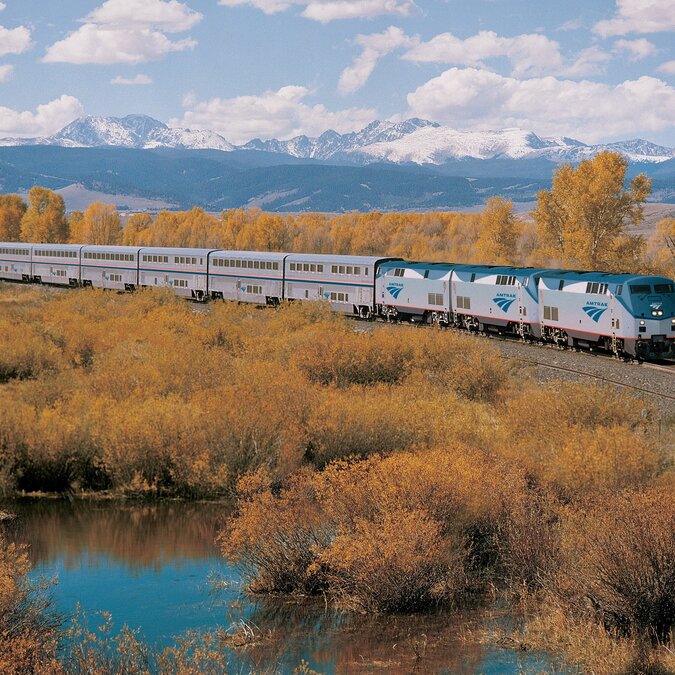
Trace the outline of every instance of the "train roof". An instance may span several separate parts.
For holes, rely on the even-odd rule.
[[[628,283],[632,281],[673,281],[665,277],[654,275],[642,275],[626,273],[608,273],[587,271],[547,270],[544,270],[540,277],[550,279],[588,282],[595,281],[605,283],[618,285]]]
[[[124,252],[136,252],[142,248],[138,246],[130,246],[108,245],[86,245],[81,249],[84,251],[101,251]]]
[[[212,257],[222,257],[245,258],[254,258],[260,260],[264,259],[277,260],[281,260],[289,254],[281,252],[265,252],[253,251],[231,250],[217,250],[213,252]]]
[[[152,253],[178,255],[197,255],[204,256],[217,251],[220,249],[198,248],[161,247],[141,247],[137,250],[142,253]]]
[[[395,268],[400,268],[411,269],[421,271],[431,270],[450,271],[457,267],[458,265],[454,263],[440,262],[430,262],[408,261],[397,259],[389,259],[382,263],[380,267],[388,269]]]
[[[287,261],[315,262],[319,262],[345,264],[368,264],[373,265],[379,262],[391,260],[393,258],[378,256],[366,256],[344,255],[292,253],[287,254]]]

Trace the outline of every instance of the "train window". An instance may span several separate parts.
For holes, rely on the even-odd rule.
[[[338,272],[338,266],[336,265],[332,265],[331,268],[331,273],[333,274],[337,274]]]
[[[429,276],[430,270],[425,270],[424,273],[424,277],[425,279],[429,278]]]
[[[254,260],[254,269],[260,269],[260,262],[256,260],[255,262]]]
[[[310,266],[308,263],[304,263],[303,266],[303,271],[305,272],[309,272],[310,270]]]
[[[309,297],[309,292],[306,288],[305,293],[305,298],[308,299]]]
[[[354,274],[360,276],[360,267],[354,267]]]
[[[275,270],[279,270],[279,264],[278,262],[274,262],[273,265],[273,269]]]
[[[663,284],[655,284],[654,289],[655,293],[660,294],[671,294],[675,292],[675,288],[674,284],[670,283]]]
[[[527,308],[528,307],[524,306],[522,308],[522,316],[527,316]]]
[[[365,276],[368,276],[369,274],[369,269],[367,266],[365,269]]]
[[[402,268],[398,268],[394,270],[394,276],[399,277],[403,277],[405,273],[405,270]]]
[[[338,268],[339,274],[345,275],[345,266],[340,265]]]
[[[629,286],[631,295],[645,295],[650,293],[651,289],[650,285],[646,284],[630,284]]]
[[[473,282],[475,281],[476,274],[472,272],[470,281]]]
[[[290,263],[290,271],[295,271],[295,263]]]
[[[321,264],[317,264],[317,272],[319,273],[323,273],[324,269],[323,265]]]
[[[347,266],[346,269],[346,274],[350,275],[353,274],[353,267],[351,266]]]
[[[311,264],[310,267],[310,271],[314,273],[316,272],[316,264]]]
[[[122,275],[120,274],[110,274],[109,276],[109,280],[115,282],[121,282],[122,280]]]

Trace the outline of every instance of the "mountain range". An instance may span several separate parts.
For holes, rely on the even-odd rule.
[[[592,145],[566,137],[551,138],[541,137],[530,131],[512,128],[495,131],[474,131],[458,130],[429,121],[415,118],[398,123],[376,120],[358,132],[342,134],[329,130],[317,137],[298,136],[289,140],[254,140],[237,147],[215,132],[174,128],[145,115],[129,115],[124,118],[87,116],[77,119],[53,136],[38,138],[0,138],[0,146],[46,145],[66,147],[121,147],[139,149],[171,148],[176,149],[233,151],[238,150],[253,150],[299,158],[364,165],[377,162],[441,165],[450,160],[537,159],[578,162],[607,149],[623,153],[630,161],[659,163],[675,158],[675,148],[665,147],[640,139]]]
[[[70,197],[78,190],[99,195],[123,208],[153,199],[160,207],[188,208],[195,205],[212,210],[245,206],[258,206],[275,211],[421,210],[461,208],[481,204],[496,194],[517,201],[532,201],[539,190],[550,186],[552,174],[560,162],[579,162],[607,149],[621,152],[629,161],[629,175],[645,172],[653,178],[653,201],[675,202],[675,150],[639,139],[592,145],[566,137],[548,138],[522,129],[506,129],[492,132],[458,130],[419,118],[399,122],[375,121],[359,131],[342,134],[329,130],[317,137],[300,136],[287,140],[253,140],[237,147],[215,132],[173,128],[144,114],[122,117],[82,117],[48,138],[0,138],[0,192],[24,192],[36,184],[63,191]]]

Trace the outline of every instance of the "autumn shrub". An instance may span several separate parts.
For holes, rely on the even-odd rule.
[[[56,346],[35,330],[8,319],[0,320],[0,383],[16,378],[21,379],[35,377],[47,372],[54,371],[61,367],[61,354]]]
[[[344,604],[380,611],[404,610],[453,601],[480,591],[497,561],[494,532],[523,483],[517,474],[476,451],[459,448],[396,453],[388,457],[373,456],[365,460],[346,460],[330,463],[322,472],[300,474],[277,493],[263,482],[247,479],[245,494],[238,513],[221,537],[223,553],[241,566],[255,590],[324,590]]]
[[[375,331],[371,332],[314,333],[309,335],[303,344],[297,346],[294,359],[297,366],[310,382],[324,385],[333,384],[339,387],[354,385],[372,385],[378,383],[396,383],[405,378],[409,371],[414,352],[409,342],[388,331]]]
[[[60,669],[56,659],[60,624],[60,619],[51,609],[49,597],[44,587],[31,582],[28,578],[30,565],[26,548],[13,543],[9,543],[4,535],[0,532],[0,672],[10,675],[28,673],[42,673],[59,672]]]
[[[411,611],[428,608],[434,604],[459,597],[466,591],[465,562],[467,543],[463,539],[443,537],[443,525],[423,510],[411,511],[394,507],[373,519],[356,519],[349,531],[339,533],[317,559],[315,568],[320,569],[332,594],[343,605],[369,611]]]
[[[493,438],[490,443],[497,453],[523,466],[534,480],[554,487],[569,497],[588,494],[598,490],[617,490],[646,484],[663,470],[665,459],[650,429],[649,409],[645,403],[626,393],[594,385],[567,383],[563,387],[558,384],[520,386],[519,390],[504,399]]]
[[[655,641],[667,639],[675,624],[675,502],[672,495],[658,490],[625,494],[603,500],[584,509],[573,509],[564,520],[561,543],[561,564],[553,591],[564,607],[571,615],[598,621],[607,629],[626,636],[634,635]]]

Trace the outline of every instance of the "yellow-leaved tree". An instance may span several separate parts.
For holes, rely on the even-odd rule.
[[[121,233],[121,224],[115,205],[99,202],[92,202],[81,216],[73,214],[70,224],[70,242],[75,243],[83,243],[97,245],[114,245],[119,242]]]
[[[62,196],[46,188],[35,186],[29,190],[28,199],[28,208],[22,218],[21,223],[21,239],[26,242],[43,243],[60,243],[67,242],[69,237],[69,226],[65,213],[65,204]]]
[[[0,195],[0,241],[19,241],[21,237],[21,221],[26,211],[27,206],[21,197],[17,195],[8,194],[6,195]]]
[[[520,231],[520,226],[514,215],[512,202],[499,197],[493,197],[488,200],[486,207],[480,215],[479,226],[479,235],[475,245],[476,257],[478,262],[490,264],[513,264],[517,257],[517,248]]]
[[[563,164],[554,174],[552,189],[540,191],[534,215],[539,235],[541,256],[564,265],[586,268],[619,271],[626,267],[626,260],[630,260],[630,267],[640,256],[645,243],[642,236],[625,234],[627,224],[637,225],[643,220],[643,206],[651,190],[651,179],[642,174],[633,178],[628,189],[624,189],[628,161],[618,153],[605,151],[575,167]]]

